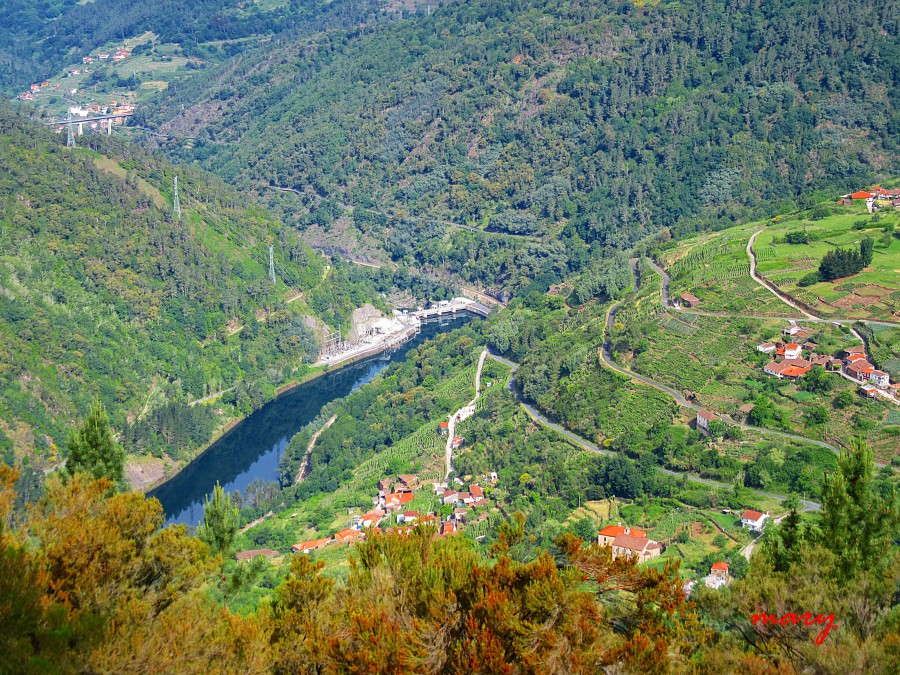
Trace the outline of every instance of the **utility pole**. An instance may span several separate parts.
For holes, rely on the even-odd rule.
[[[274,287],[276,284],[275,270],[274,263],[274,247],[270,245],[269,248],[269,275],[271,279]]]
[[[180,221],[181,214],[181,210],[178,189],[178,180],[176,175],[174,178],[174,199],[173,203],[175,218]]]
[[[67,147],[74,147],[76,146],[74,134],[72,125],[71,120],[72,120],[71,111],[67,115]]]

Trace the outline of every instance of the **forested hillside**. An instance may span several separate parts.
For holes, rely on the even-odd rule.
[[[187,401],[234,388],[225,402],[227,411],[243,415],[272,397],[277,386],[298,376],[317,354],[317,326],[345,327],[353,309],[367,302],[382,303],[378,292],[392,290],[392,275],[338,263],[327,269],[328,261],[299,242],[294,232],[211,177],[183,167],[178,169],[182,217],[175,217],[171,205],[174,168],[160,159],[94,136],[104,154],[87,149],[63,147],[65,139],[6,112],[0,115],[0,346],[0,428],[6,460],[35,451],[51,463],[62,458],[66,427],[83,416],[92,398],[99,398],[113,413],[113,423],[130,451],[184,458],[205,442],[220,419],[206,406],[188,407]],[[274,288],[268,276],[268,245],[274,245],[278,283]],[[401,275],[407,287],[417,279]]]
[[[382,245],[391,257],[449,270],[474,281],[522,288],[539,279],[544,284],[587,268],[603,247],[623,249],[649,233],[710,227],[840,191],[897,168],[900,74],[897,15],[888,1],[660,2],[536,0],[452,2],[402,21],[263,47],[164,95],[144,112],[145,123],[177,135],[200,136],[190,149],[176,141],[172,151],[196,159],[232,183],[259,191],[297,225]],[[450,223],[474,225],[506,236],[458,232]]]

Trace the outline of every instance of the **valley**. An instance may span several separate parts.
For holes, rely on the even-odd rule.
[[[900,670],[900,474],[900,23],[891,2],[554,0],[158,0],[10,0],[0,8],[0,272],[0,672],[657,673],[892,673]]]

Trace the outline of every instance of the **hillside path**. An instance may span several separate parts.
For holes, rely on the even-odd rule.
[[[475,392],[474,398],[465,406],[448,416],[448,433],[445,451],[445,463],[446,467],[445,471],[444,482],[447,482],[450,473],[453,469],[452,464],[452,456],[453,444],[457,423],[462,421],[474,414],[476,403],[480,395],[480,380],[486,356],[488,355],[488,351],[486,347],[480,354],[474,380]]]
[[[510,377],[507,383],[507,389],[512,392],[522,406],[531,416],[534,421],[539,424],[555,431],[577,446],[595,453],[612,457],[618,453],[602,448],[590,441],[549,420],[531,404],[524,399],[515,387],[515,375],[520,365],[489,350],[488,356],[496,361],[510,367],[511,371]],[[688,481],[722,489],[732,489],[732,485],[709,479],[688,473],[681,473],[660,467],[655,467],[655,471],[665,475],[684,479]],[[756,495],[783,501],[785,496],[758,490],[750,490]],[[821,510],[821,504],[808,500],[801,500],[805,509],[813,511]]]

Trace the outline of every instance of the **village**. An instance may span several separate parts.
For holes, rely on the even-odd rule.
[[[865,202],[868,213],[875,213],[881,208],[892,207],[900,210],[900,189],[896,189],[888,190],[879,185],[875,185],[865,190],[861,190],[851,193],[843,195],[839,199],[838,204],[846,206],[852,205],[855,202]]]
[[[799,340],[805,340],[812,335],[812,330],[791,322],[790,326],[782,330],[785,338],[776,342],[765,342],[757,345],[757,351],[774,356],[774,360],[764,366],[763,371],[768,375],[782,379],[796,380],[805,375],[815,366],[822,366],[826,372],[836,373],[859,385],[859,393],[869,398],[881,397],[896,404],[900,404],[900,383],[891,383],[888,373],[878,369],[868,361],[864,345],[851,346],[842,350],[840,358],[816,352],[818,344],[807,341],[800,344]]]

